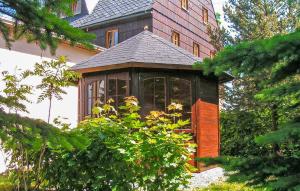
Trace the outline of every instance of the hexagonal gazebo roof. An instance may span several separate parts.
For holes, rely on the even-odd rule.
[[[155,68],[168,69],[191,70],[195,70],[192,66],[195,62],[200,61],[201,63],[202,59],[197,57],[180,47],[146,30],[139,34],[119,44],[96,55],[84,61],[79,63],[72,67],[72,69],[81,73],[88,73],[116,69],[137,67],[138,68]],[[231,79],[229,75],[225,74],[219,79],[223,82]]]

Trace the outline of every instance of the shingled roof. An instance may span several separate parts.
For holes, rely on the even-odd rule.
[[[143,31],[143,32],[121,43],[94,56],[89,59],[78,64],[72,67],[73,70],[83,71],[89,69],[93,69],[93,71],[98,71],[95,69],[107,68],[107,66],[116,66],[113,68],[117,68],[127,64],[128,67],[147,67],[152,68],[155,66],[159,67],[164,66],[164,68],[188,68],[192,69],[192,64],[198,61],[202,60],[185,50],[162,38],[148,31]]]
[[[148,12],[152,9],[153,0],[104,0],[99,0],[97,4],[91,14],[85,16],[70,23],[75,27],[80,27],[84,28],[85,27],[90,26],[106,21],[123,17],[132,15],[137,14],[139,13],[144,14]]]

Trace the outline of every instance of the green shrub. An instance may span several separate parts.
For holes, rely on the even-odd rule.
[[[186,186],[190,177],[189,171],[192,167],[188,164],[189,156],[193,149],[193,145],[186,143],[192,138],[186,134],[177,133],[173,130],[186,126],[189,122],[180,120],[181,115],[177,112],[183,108],[178,104],[172,104],[169,108],[169,113],[152,111],[143,121],[138,113],[139,109],[137,100],[133,97],[125,98],[125,105],[120,107],[118,112],[110,105],[111,101],[102,107],[97,107],[93,111],[95,117],[87,119],[80,124],[78,128],[83,134],[89,138],[91,142],[90,146],[83,150],[46,153],[48,161],[46,166],[45,177],[49,182],[48,187],[60,190],[147,190],[151,191],[164,190],[176,190],[181,186]]]

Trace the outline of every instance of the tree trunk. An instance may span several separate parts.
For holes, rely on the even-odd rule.
[[[50,123],[51,112],[52,102],[52,96],[50,96],[49,99],[49,104],[48,117],[48,123]]]
[[[278,112],[278,108],[277,104],[273,104],[271,107],[271,111],[272,123],[272,131],[277,131],[278,129],[278,119],[279,121]],[[280,148],[279,144],[275,143],[274,142],[273,147],[274,154],[279,156],[281,155]]]

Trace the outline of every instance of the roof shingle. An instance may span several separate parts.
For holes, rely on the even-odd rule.
[[[71,68],[74,70],[80,70],[100,67],[114,65],[130,63],[138,63],[149,64],[151,67],[151,64],[162,64],[171,65],[186,66],[190,66],[197,61],[201,61],[201,59],[197,57],[185,50],[162,38],[148,31],[143,31],[143,32],[121,43],[94,56],[87,60],[77,64]]]
[[[70,23],[75,27],[83,27],[93,25],[105,21],[122,17],[145,12],[152,9],[152,5],[154,0],[117,0],[119,1],[113,0],[99,0],[99,1],[94,9],[91,14],[85,16]]]

